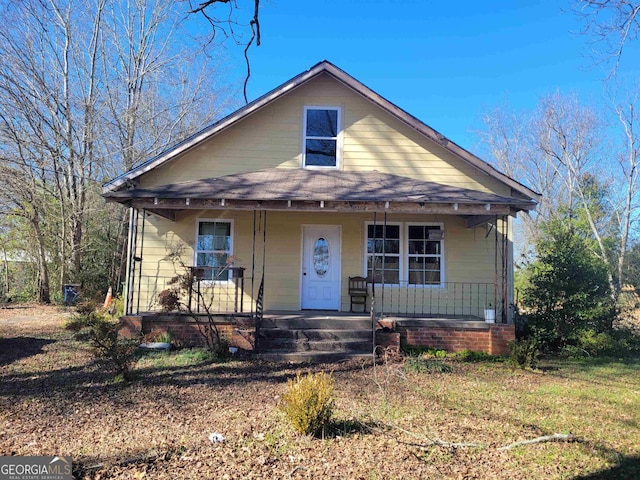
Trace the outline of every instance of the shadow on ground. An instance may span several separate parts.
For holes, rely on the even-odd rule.
[[[640,457],[635,456],[631,457],[623,457],[619,464],[610,468],[584,475],[573,477],[573,480],[636,480],[640,478]]]
[[[70,392],[118,391],[133,386],[161,387],[168,385],[174,387],[186,387],[194,385],[205,385],[223,388],[234,385],[241,385],[250,383],[277,384],[286,383],[288,379],[294,378],[298,371],[315,371],[329,368],[334,372],[344,372],[361,370],[362,366],[356,363],[347,363],[335,365],[321,365],[274,363],[255,361],[248,361],[224,363],[205,363],[195,366],[148,367],[134,369],[135,380],[130,383],[110,384],[115,374],[98,361],[94,360],[83,365],[36,372],[32,371],[0,375],[3,387],[0,397],[27,397],[36,394],[54,398],[65,395]]]
[[[10,364],[20,359],[43,353],[43,347],[47,345],[55,342],[55,340],[31,337],[12,337],[8,338],[0,339],[0,366]]]

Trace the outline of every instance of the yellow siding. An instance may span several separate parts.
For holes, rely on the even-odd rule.
[[[275,167],[286,168],[300,168],[302,159],[303,117],[305,105],[339,106],[342,110],[342,132],[339,144],[342,153],[341,168],[345,170],[378,171],[482,191],[490,191],[500,194],[509,194],[509,188],[497,180],[477,170],[426,138],[326,74],[310,81],[181,156],[141,176],[141,185],[147,187]]]
[[[303,225],[338,225],[342,226],[341,311],[349,311],[347,277],[365,274],[365,224],[374,220],[372,214],[351,214],[284,212],[267,212],[267,223],[265,277],[265,308],[272,310],[298,310],[300,305],[301,246]],[[253,252],[253,212],[222,211],[192,211],[181,213],[178,221],[172,222],[153,215],[147,216],[143,244],[139,228],[138,252],[142,257],[140,311],[158,309],[157,296],[167,285],[168,279],[182,272],[181,267],[169,260],[168,255],[177,245],[183,245],[183,263],[191,266],[194,262],[193,248],[195,244],[196,219],[233,219],[233,252],[236,266],[246,267],[244,311],[251,309],[251,271]],[[481,283],[493,284],[495,280],[495,255],[496,248],[494,232],[488,235],[484,227],[466,229],[462,219],[454,216],[432,215],[396,215],[388,214],[387,222],[438,222],[444,224],[444,282]],[[459,287],[455,292],[452,286],[447,289],[427,289],[431,300],[447,301],[460,305],[471,301]],[[258,212],[257,223],[255,261],[256,266],[254,291],[257,292],[262,272],[262,213]],[[385,308],[389,307],[394,295],[398,295],[397,288],[385,287]],[[225,293],[224,288],[218,291],[221,301],[232,301],[233,290]],[[135,309],[138,300],[136,296],[133,304]],[[378,222],[382,223],[382,215],[378,215]],[[139,273],[136,273],[136,293]]]

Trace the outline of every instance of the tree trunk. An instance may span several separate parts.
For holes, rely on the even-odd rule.
[[[44,237],[40,227],[37,211],[31,221],[31,223],[35,234],[37,245],[38,263],[39,271],[38,294],[38,301],[47,304],[51,303],[50,292],[50,284],[45,247],[44,242]]]

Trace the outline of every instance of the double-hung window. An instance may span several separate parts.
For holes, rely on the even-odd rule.
[[[305,107],[304,130],[303,165],[306,167],[338,167],[338,138],[340,122],[340,109],[336,107]]]
[[[198,220],[196,248],[195,254],[197,267],[204,267],[205,278],[213,280],[218,280],[225,281],[229,279],[228,261],[232,254],[232,225],[231,221],[215,220]]]
[[[408,283],[411,285],[440,285],[442,281],[442,231],[440,226],[426,225],[410,225],[408,227]]]
[[[444,232],[441,225],[411,223],[393,224],[381,225],[366,224],[367,234],[366,256],[367,274],[369,278],[374,278],[376,283],[383,283],[391,285],[430,286],[441,286],[444,280],[443,271],[444,266],[443,247]]]
[[[400,225],[391,225],[387,224],[386,227],[382,225],[367,225],[367,277],[374,278],[376,283],[398,284],[400,279],[400,267],[401,263],[400,248]]]

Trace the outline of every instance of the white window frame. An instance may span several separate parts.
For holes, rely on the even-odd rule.
[[[222,252],[219,250],[198,250],[198,243],[199,227],[200,223],[226,223],[230,224],[230,241],[229,250],[223,251],[227,253],[228,257],[233,256],[233,249],[235,232],[234,227],[234,219],[218,218],[197,218],[195,224],[195,235],[193,265],[198,268],[198,253],[211,253]],[[214,284],[226,284],[231,283],[231,274],[226,280],[204,280],[203,283]]]
[[[399,281],[402,282],[404,277],[404,248],[403,235],[404,237],[403,228],[403,222],[386,222],[387,226],[399,226],[399,254],[384,254],[387,255],[399,256]],[[385,223],[369,221],[365,222],[364,243],[364,276],[367,277],[368,273],[368,258],[374,254],[368,254],[368,226],[383,226]],[[384,286],[400,286],[400,284],[395,284],[385,283]],[[376,282],[376,285],[383,285],[381,283]]]
[[[341,141],[342,129],[341,125],[342,121],[342,109],[340,106],[324,105],[309,105],[304,107],[303,118],[302,141],[302,164],[303,168],[312,169],[337,169],[341,168]],[[335,110],[337,113],[337,120],[336,137],[329,137],[307,136],[307,112],[310,110]],[[306,140],[336,140],[336,162],[335,166],[307,165],[306,162]]]
[[[399,278],[400,284],[395,284],[385,283],[384,286],[389,286],[398,287],[403,284],[410,288],[444,288],[446,284],[445,276],[446,274],[445,238],[439,240],[440,244],[440,260],[441,272],[439,284],[409,284],[409,226],[439,226],[444,233],[444,222],[421,222],[411,221],[401,222],[394,221],[385,223],[389,225],[399,226],[400,234],[400,247]],[[366,221],[364,229],[364,258],[363,273],[365,277],[368,275],[368,258],[371,254],[368,253],[368,227],[374,225],[379,226],[385,224],[381,222]],[[383,284],[376,282],[376,286]]]
[[[424,258],[435,257],[440,257],[440,283],[432,284],[413,284],[409,283],[409,259],[411,254],[409,252],[409,226],[438,226],[444,232],[444,222],[404,222],[404,227],[405,239],[403,243],[406,249],[405,262],[406,260],[406,282],[408,287],[413,288],[443,288],[445,285],[445,266],[444,237],[440,240],[431,240],[440,242],[440,255],[428,254],[412,255],[412,256]]]

